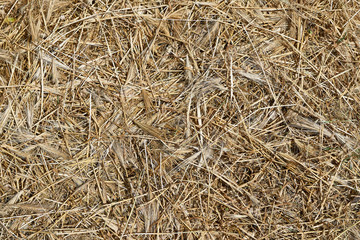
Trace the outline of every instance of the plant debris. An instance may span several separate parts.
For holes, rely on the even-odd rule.
[[[360,4],[355,1],[285,1],[281,0],[197,1],[97,1],[13,0],[1,2],[0,9],[0,231],[0,239],[278,239],[360,239],[359,211],[360,149],[360,89],[359,67],[360,51]]]

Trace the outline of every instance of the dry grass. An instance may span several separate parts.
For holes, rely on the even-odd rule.
[[[360,239],[360,186],[360,127],[359,123],[360,103],[359,51],[360,47],[360,3],[356,1],[294,1],[276,0],[190,1],[170,0],[166,1],[84,0],[80,1],[32,0],[7,0],[0,3],[0,45],[0,239]]]

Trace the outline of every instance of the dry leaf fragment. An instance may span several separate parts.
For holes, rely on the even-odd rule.
[[[164,134],[158,129],[152,126],[148,125],[136,120],[132,121],[146,133],[159,139],[160,140],[165,141],[163,137]]]
[[[149,96],[148,92],[147,91],[143,89],[142,92],[143,99],[145,107],[145,109],[146,113],[147,113],[151,112],[152,106]]]
[[[65,159],[67,159],[69,157],[68,154],[65,153],[53,147],[46,144],[38,144],[38,146],[47,152],[55,157],[61,157]]]

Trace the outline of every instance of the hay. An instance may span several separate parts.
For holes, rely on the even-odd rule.
[[[360,92],[359,68],[360,28],[359,4],[355,1],[193,1],[97,1],[14,0],[2,2],[0,10],[0,161],[1,239],[351,239],[360,239],[359,212],[359,135]]]

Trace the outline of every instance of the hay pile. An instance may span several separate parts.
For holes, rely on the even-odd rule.
[[[359,149],[360,75],[359,71],[360,27],[359,3],[355,1],[296,1],[279,0],[187,1],[173,0],[163,1],[33,0],[7,0],[1,4],[0,41],[0,213],[1,239],[296,239],[360,239]]]

